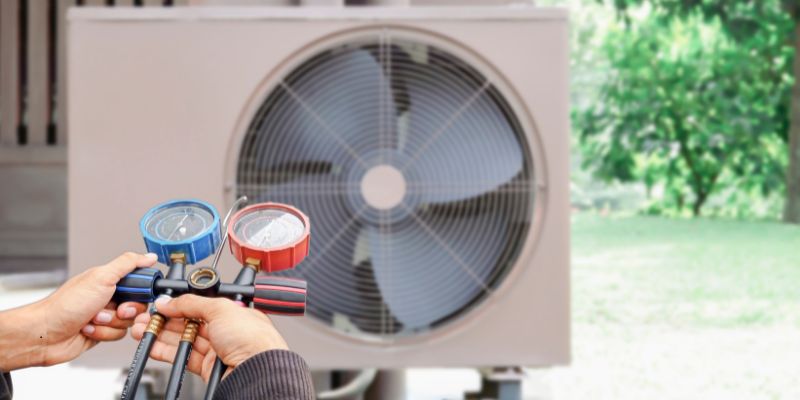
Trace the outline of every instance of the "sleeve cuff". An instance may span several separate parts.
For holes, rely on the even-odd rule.
[[[270,350],[256,355],[237,366],[229,376],[222,380],[214,396],[214,400],[240,399],[299,400],[313,400],[315,395],[308,366],[301,356],[296,353],[285,350]]]
[[[0,400],[8,400],[12,399],[13,395],[13,388],[10,375],[9,373],[3,373],[0,370]]]

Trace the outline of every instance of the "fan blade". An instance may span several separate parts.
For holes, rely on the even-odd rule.
[[[406,134],[400,133],[402,152],[410,157],[406,167],[414,171],[415,180],[409,182],[409,189],[420,192],[424,200],[430,202],[446,202],[462,200],[483,194],[507,182],[523,169],[522,146],[504,111],[493,98],[493,88],[467,81],[459,70],[448,70],[441,66],[429,64],[417,64],[414,75],[405,82],[408,89],[410,106],[407,116],[408,126]]]
[[[298,277],[308,280],[308,312],[313,313],[319,312],[322,305],[327,309],[347,315],[357,312],[360,302],[356,265],[356,247],[361,227],[357,217],[353,215],[346,203],[344,186],[332,179],[332,175],[309,175],[284,183],[269,185],[240,186],[241,194],[246,195],[254,202],[270,201],[292,204],[307,215],[312,224],[312,236],[308,259],[293,270],[285,271],[278,275]],[[332,318],[332,314],[325,317]]]
[[[258,162],[260,168],[300,161],[323,161],[339,166],[368,152],[387,146],[386,142],[392,137],[394,108],[390,87],[381,67],[367,50],[350,49],[342,52],[326,53],[311,61],[311,66],[300,70],[286,78],[283,85],[276,88],[274,101],[267,101],[262,109],[269,112],[269,118],[262,121],[257,115],[256,121],[260,121],[255,135],[261,142],[252,147],[254,154],[266,154]]]
[[[381,293],[391,312],[408,329],[425,329],[431,324],[448,317],[467,305],[484,291],[491,291],[487,286],[505,244],[508,233],[506,222],[495,212],[490,211],[472,216],[439,216],[432,214],[416,216],[407,224],[393,225],[389,228],[369,227],[370,249],[375,276]]]

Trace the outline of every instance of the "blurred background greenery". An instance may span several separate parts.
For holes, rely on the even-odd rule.
[[[574,151],[573,203],[579,208],[628,211],[667,216],[713,216],[743,219],[771,219],[800,224],[800,80],[796,79],[800,67],[794,65],[794,55],[800,43],[798,24],[800,6],[796,0],[551,0],[539,3],[569,6],[572,10],[572,84]]]
[[[568,367],[532,372],[531,389],[545,399],[800,399],[796,370],[800,354],[800,140],[800,62],[793,60],[800,47],[800,0],[538,0],[539,5],[569,6],[572,24],[571,73],[573,139],[572,200],[574,206],[572,243],[573,363]]]

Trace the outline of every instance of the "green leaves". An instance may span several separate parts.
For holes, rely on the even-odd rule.
[[[786,162],[784,142],[787,126],[786,104],[792,81],[790,71],[792,52],[786,41],[793,25],[777,1],[716,2],[696,0],[656,0],[645,7],[637,7],[638,1],[616,0],[615,4],[626,16],[608,29],[600,48],[610,65],[610,74],[598,91],[598,103],[576,113],[573,119],[580,136],[584,165],[606,180],[641,181],[649,188],[659,188],[665,195],[653,201],[656,209],[681,212],[688,207],[696,216],[713,194],[728,193],[732,186],[754,195],[768,195],[782,188],[781,182]]]

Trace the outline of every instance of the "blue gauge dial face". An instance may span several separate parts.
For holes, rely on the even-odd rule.
[[[167,207],[156,212],[147,220],[145,227],[148,234],[155,239],[166,242],[178,242],[189,241],[198,237],[208,232],[214,222],[214,215],[207,209],[198,205],[186,204]]]
[[[305,230],[305,226],[302,220],[295,215],[278,209],[262,209],[254,211],[243,216],[236,222],[233,228],[234,234],[249,245],[266,250],[286,246],[295,242],[301,238]]]

